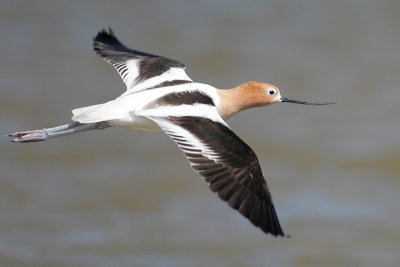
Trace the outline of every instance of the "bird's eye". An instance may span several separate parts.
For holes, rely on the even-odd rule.
[[[270,89],[268,92],[270,96],[271,94],[271,96],[275,95],[276,91],[274,89]]]

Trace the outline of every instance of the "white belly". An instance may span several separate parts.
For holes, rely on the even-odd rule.
[[[151,120],[146,117],[183,116],[181,115],[192,116],[202,116],[207,117],[214,112],[214,107],[206,107],[198,108],[197,105],[153,105],[149,107],[147,105],[152,102],[165,95],[171,93],[194,90],[199,90],[199,88],[209,95],[216,95],[215,88],[203,84],[193,83],[186,85],[181,85],[170,87],[166,87],[138,92],[124,95],[114,100],[101,104],[77,109],[73,110],[73,115],[72,120],[82,123],[95,123],[105,121],[112,126],[124,128],[130,130],[151,133],[162,133],[163,131]]]
[[[163,132],[158,125],[151,120],[146,118],[142,116],[131,116],[131,120],[117,120],[119,119],[114,120],[106,121],[112,126],[123,128],[128,130],[135,131],[150,133],[163,133]]]

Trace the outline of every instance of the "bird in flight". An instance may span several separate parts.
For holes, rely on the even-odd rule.
[[[134,131],[154,133],[165,133],[178,145],[194,170],[200,174],[208,184],[210,189],[231,207],[236,210],[261,230],[274,236],[284,236],[274,206],[272,198],[255,153],[241,138],[237,136],[225,122],[238,112],[255,107],[261,107],[276,103],[285,102],[309,105],[324,105],[332,103],[314,103],[294,100],[281,96],[280,91],[274,85],[250,81],[231,89],[221,90],[209,85],[192,81],[185,72],[185,65],[175,60],[134,50],[127,47],[118,40],[113,31],[102,29],[93,39],[93,47],[96,53],[116,69],[126,86],[126,91],[115,99],[105,103],[74,109],[71,123],[51,128],[16,132],[9,135],[13,142],[23,143],[43,141],[57,137],[95,129],[100,130],[110,127],[119,127]]]

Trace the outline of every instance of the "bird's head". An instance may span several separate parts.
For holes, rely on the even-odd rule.
[[[290,99],[282,96],[278,88],[270,84],[250,81],[229,90],[218,90],[220,101],[218,108],[220,115],[226,120],[230,118],[237,113],[250,108],[267,106],[276,103],[284,102],[308,105],[324,105],[333,104],[333,102],[319,103],[302,101]]]
[[[276,103],[284,102],[291,103],[307,105],[326,105],[333,104],[336,102],[325,102],[321,103],[301,101],[297,100],[290,99],[282,96],[278,88],[273,85],[265,83],[250,81],[245,84],[248,89],[251,93],[256,101],[256,106],[264,106]]]

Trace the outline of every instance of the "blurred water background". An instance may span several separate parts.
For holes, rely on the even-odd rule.
[[[400,266],[400,1],[224,1],[1,1],[0,5],[0,133],[54,126],[68,122],[73,108],[100,103],[116,97],[124,91],[124,86],[117,73],[91,50],[92,37],[103,27],[111,26],[122,41],[133,48],[169,57],[184,62],[192,79],[223,88],[230,88],[249,80],[272,83],[279,88],[284,96],[307,101],[338,101],[338,105],[318,107],[283,104],[243,112],[228,123],[256,152],[268,181],[283,229],[292,238],[278,239],[265,235],[214,195],[200,176],[194,173],[174,143],[163,135],[149,135],[117,129],[91,132],[34,144],[13,144],[5,137],[0,138],[0,266]]]

